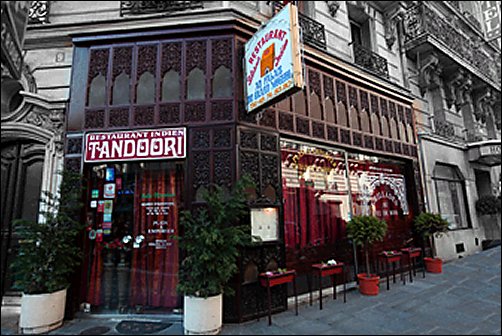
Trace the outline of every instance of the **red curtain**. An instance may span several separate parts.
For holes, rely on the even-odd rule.
[[[178,281],[178,249],[177,242],[171,238],[172,234],[178,234],[178,204],[179,192],[176,187],[176,179],[175,172],[171,170],[170,172],[160,171],[146,171],[142,174],[138,174],[136,178],[136,188],[134,205],[135,209],[135,221],[133,236],[137,237],[141,235],[145,237],[139,248],[133,249],[131,269],[130,304],[154,307],[175,307],[177,303],[176,285]],[[149,194],[151,198],[141,197]]]

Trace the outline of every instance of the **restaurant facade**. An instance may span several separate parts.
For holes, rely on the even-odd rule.
[[[402,248],[412,237],[412,219],[421,206],[421,188],[412,99],[406,90],[340,60],[305,40],[302,45],[304,86],[301,90],[258,112],[247,113],[245,106],[243,64],[244,46],[257,28],[257,23],[239,12],[221,9],[227,18],[216,23],[200,22],[154,29],[73,34],[73,64],[65,152],[65,167],[82,173],[86,184],[84,200],[86,229],[83,245],[85,260],[74,297],[74,306],[83,305],[95,313],[116,311],[122,313],[171,312],[182,307],[182,296],[176,292],[181,254],[173,234],[182,234],[178,215],[179,209],[195,209],[202,204],[201,194],[214,183],[228,190],[241,175],[249,174],[257,185],[251,198],[252,218],[267,218],[265,229],[254,219],[252,230],[262,236],[262,241],[244,251],[239,260],[239,272],[232,281],[237,295],[224,298],[225,321],[243,321],[266,313],[264,296],[257,277],[260,272],[283,267],[298,270],[300,292],[307,291],[306,280],[311,264],[333,258],[351,266],[351,282],[358,270],[359,252],[346,237],[345,224],[354,215],[373,214],[385,220],[389,226],[386,239],[373,250]],[[271,298],[274,309],[286,309],[288,293],[285,288],[273,289]]]

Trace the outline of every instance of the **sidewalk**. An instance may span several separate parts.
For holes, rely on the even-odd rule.
[[[381,283],[379,296],[363,296],[356,290],[347,291],[347,303],[343,304],[343,295],[338,295],[338,300],[334,301],[327,290],[323,303],[323,310],[319,310],[319,302],[315,300],[312,306],[305,304],[299,305],[299,315],[295,317],[293,304],[289,306],[289,311],[272,315],[272,325],[268,327],[268,317],[240,324],[225,324],[221,334],[228,335],[310,334],[317,335],[342,334],[362,334],[366,335],[405,334],[454,334],[463,335],[468,334],[501,335],[501,248],[499,246],[443,265],[443,274],[426,273],[425,280],[419,271],[413,283],[391,283],[391,288],[387,292],[385,283]],[[151,317],[131,317],[115,315],[110,317],[93,317],[79,318],[65,322],[64,326],[50,333],[54,335],[69,334],[98,334],[115,335],[134,332],[116,328],[122,320],[131,320],[147,322],[153,321]],[[183,334],[181,319],[171,317],[162,322],[173,324],[159,331],[150,330],[149,334],[164,335]],[[4,328],[4,319],[12,325],[13,317],[7,318],[2,307],[2,335],[13,331]]]

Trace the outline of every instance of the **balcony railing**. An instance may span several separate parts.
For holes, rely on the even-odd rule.
[[[120,15],[135,14],[142,14],[161,13],[181,11],[192,9],[203,8],[203,1],[120,1]]]
[[[387,78],[389,77],[388,66],[387,60],[379,55],[366,48],[362,46],[357,44],[353,44],[354,52],[355,63],[361,66],[379,76]]]
[[[483,47],[479,42],[478,37],[466,30],[463,34],[449,22],[442,18],[435,12],[425,4],[422,3],[406,11],[404,22],[404,27],[405,43],[406,47],[415,47],[417,41],[422,41],[421,39],[430,36],[439,41],[446,46],[445,51],[453,54],[462,59],[488,78],[500,85],[501,80],[499,71],[497,71],[497,62],[500,62],[500,53]]]
[[[324,25],[319,23],[315,21],[309,17],[299,12],[299,20],[300,26],[302,30],[303,42],[312,46],[325,50],[327,45],[326,41],[326,37]]]
[[[314,20],[308,16],[300,12],[299,13],[299,23],[302,31],[303,43],[307,44],[313,47],[318,48],[325,50],[327,45],[326,40],[325,28],[324,25]],[[272,8],[274,15],[281,10],[284,6],[283,2],[279,1],[268,1],[267,3],[272,6]],[[291,3],[297,5],[297,1],[291,1]]]

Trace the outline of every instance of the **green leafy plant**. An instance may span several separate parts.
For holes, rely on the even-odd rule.
[[[26,294],[52,293],[68,287],[70,283],[70,277],[81,260],[81,252],[77,242],[77,236],[84,229],[79,220],[81,205],[81,175],[66,171],[62,173],[62,181],[59,196],[46,192],[41,202],[43,211],[40,212],[43,218],[42,223],[24,220],[17,220],[13,223],[19,239],[19,249],[18,254],[11,267],[15,278],[14,286]]]
[[[251,179],[247,176],[243,176],[236,184],[228,196],[220,186],[212,186],[211,190],[203,192],[203,197],[208,207],[197,209],[195,213],[188,211],[181,212],[180,223],[183,230],[183,236],[174,237],[180,241],[180,245],[186,255],[181,264],[179,284],[176,289],[185,295],[205,298],[223,293],[234,294],[232,289],[227,283],[237,271],[236,261],[241,247],[252,244],[252,236],[250,232],[250,225],[239,225],[239,222],[249,214],[245,190],[254,186]]]
[[[422,237],[422,239],[428,239],[432,250],[432,256],[435,257],[436,253],[433,242],[433,238],[434,236],[438,238],[443,234],[448,231],[449,223],[439,214],[435,214],[431,213],[423,212],[416,217],[414,221],[414,229],[416,233]]]
[[[347,229],[348,237],[353,240],[356,245],[359,245],[364,247],[366,265],[367,277],[371,276],[368,250],[370,245],[377,241],[382,241],[387,231],[387,226],[386,222],[381,220],[374,216],[369,216],[366,215],[362,216],[354,216],[347,224]]]
[[[499,213],[501,213],[501,198],[493,195],[486,195],[481,197],[477,200],[475,204],[476,210],[479,215],[495,215]]]

